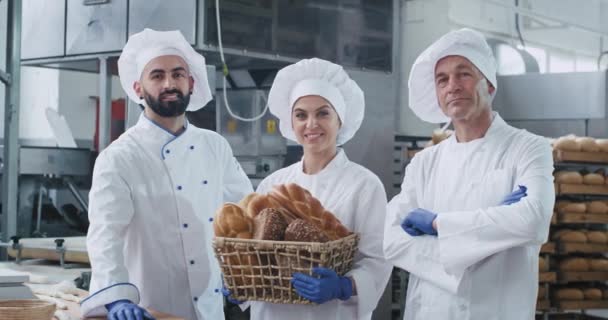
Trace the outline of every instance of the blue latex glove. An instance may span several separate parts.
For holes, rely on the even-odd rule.
[[[223,286],[222,287],[222,293],[224,296],[230,303],[239,305],[243,303],[245,301],[242,301],[232,298],[231,293],[228,289]]]
[[[155,318],[151,315],[144,309],[135,304],[128,300],[118,300],[105,305],[108,311],[107,320],[155,320]]]
[[[431,235],[437,235],[437,231],[433,228],[432,224],[437,216],[436,214],[430,211],[418,208],[411,211],[406,218],[402,221],[401,226],[403,230],[412,236],[418,236],[426,234]]]
[[[520,185],[519,185],[517,190],[508,195],[500,204],[501,205],[511,205],[511,204],[519,202],[522,198],[527,196],[527,187]]]
[[[315,275],[319,276],[319,278],[313,277],[300,273],[294,273],[292,276],[292,284],[298,294],[304,298],[316,303],[321,304],[334,299],[347,300],[352,296],[353,289],[351,280],[347,277],[339,276],[332,269],[317,267],[312,270]]]

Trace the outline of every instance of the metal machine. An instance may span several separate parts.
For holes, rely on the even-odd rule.
[[[286,152],[286,142],[278,130],[278,120],[268,112],[259,120],[251,122],[238,121],[227,112],[225,101],[219,97],[217,101],[216,117],[217,121],[216,127],[218,132],[227,139],[231,146],[234,154],[243,169],[256,187],[262,179],[283,166],[283,162]],[[267,91],[256,89],[244,89],[242,90],[229,90],[228,101],[233,112],[244,117],[251,117],[259,114],[265,109],[266,103]]]

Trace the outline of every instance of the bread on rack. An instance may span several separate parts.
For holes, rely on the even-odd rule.
[[[539,257],[539,272],[545,272],[549,270],[549,265],[547,261],[548,260],[542,257]]]
[[[599,152],[600,148],[595,139],[591,137],[578,137],[574,140],[580,145],[581,151],[588,152]]]
[[[555,205],[556,209],[560,212],[575,213],[585,213],[587,210],[587,204],[583,202],[558,201]]]
[[[587,300],[601,300],[603,295],[601,290],[597,288],[586,288],[582,289],[584,297]]]
[[[601,152],[608,152],[608,139],[596,139],[596,143],[598,146]]]
[[[594,200],[596,201],[591,201],[587,203],[587,212],[593,214],[604,214],[608,213],[608,203],[607,205],[605,201]]]
[[[596,259],[589,259],[589,266],[591,271],[604,271],[602,272],[608,271],[608,259],[602,258],[598,258]]]
[[[556,232],[554,234],[552,238],[553,240],[557,240],[562,242],[573,243],[586,243],[588,240],[586,235],[584,232],[580,231],[564,229]]]
[[[577,257],[575,258],[567,258],[559,262],[559,263],[558,267],[560,271],[579,272],[584,272],[589,271],[590,268],[588,260],[585,258],[581,258]]]
[[[576,137],[572,135],[561,137],[553,141],[553,145],[554,149],[558,150],[567,151],[581,151],[581,145],[576,141]]]
[[[583,184],[583,177],[580,172],[572,171],[560,171],[556,173],[555,174],[555,180],[557,183],[574,184]]]
[[[606,181],[604,175],[596,173],[589,173],[583,176],[583,184],[590,185],[604,185]]]
[[[577,288],[560,288],[555,291],[555,298],[559,300],[584,300],[584,294],[582,290]]]
[[[585,234],[587,238],[589,243],[601,244],[605,244],[608,243],[608,237],[605,231],[586,231]]]

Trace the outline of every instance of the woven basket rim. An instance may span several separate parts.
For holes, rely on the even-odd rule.
[[[214,237],[213,242],[214,246],[218,241],[218,244],[222,243],[226,241],[233,242],[250,243],[254,244],[258,243],[267,244],[293,245],[310,245],[329,246],[346,241],[352,238],[358,238],[358,234],[352,232],[350,235],[343,237],[339,239],[325,242],[308,242],[294,241],[272,240],[246,239],[239,238],[221,237]]]

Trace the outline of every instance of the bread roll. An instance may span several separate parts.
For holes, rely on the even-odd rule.
[[[583,177],[579,172],[573,171],[560,171],[555,174],[555,180],[557,183],[576,184],[583,184]]]
[[[597,201],[592,201],[587,203],[587,212],[594,214],[604,214],[608,213],[608,204],[607,204],[603,201],[599,201],[595,200]]]
[[[243,209],[235,203],[226,203],[217,211],[213,223],[214,232],[217,237],[222,237],[246,239],[251,239],[253,235],[253,224],[250,218],[246,216]]]
[[[595,173],[590,173],[583,176],[583,183],[589,185],[601,185],[605,184],[605,178],[603,175]]]
[[[601,244],[605,244],[608,243],[608,237],[604,231],[588,231],[585,233],[589,243]]]
[[[585,288],[587,289],[583,289],[583,294],[585,299],[588,300],[601,300],[603,295],[601,290],[596,288]]]
[[[596,143],[598,146],[601,152],[608,152],[608,139],[596,139]]]
[[[581,146],[580,144],[576,142],[576,140],[574,136],[564,136],[566,137],[561,137],[557,139],[553,142],[553,145],[554,149],[558,150],[569,151],[579,151],[581,150]]]
[[[602,258],[598,259],[589,259],[589,266],[591,271],[608,271],[608,259]]]
[[[558,201],[556,204],[556,208],[557,208],[559,212],[578,213],[585,213],[587,210],[587,204],[583,202]]]
[[[272,208],[266,208],[259,213],[253,220],[254,224],[254,233],[253,238],[260,240],[272,240],[279,241],[284,239],[285,230],[288,225],[285,219],[281,213],[277,210]]]
[[[584,272],[589,271],[590,265],[589,267],[589,263],[586,258],[567,258],[559,262],[559,271],[580,272]]]
[[[576,231],[570,230],[564,229],[566,230],[560,230],[555,233],[553,237],[553,240],[558,240],[562,242],[575,243],[586,243],[588,239],[587,238],[585,233],[580,231]]]
[[[549,266],[547,261],[548,260],[542,257],[539,257],[539,272],[545,272],[549,270]]]
[[[584,295],[582,290],[575,288],[562,288],[555,291],[555,297],[559,300],[584,300]]]
[[[330,240],[322,231],[322,230],[312,223],[302,219],[297,219],[290,223],[285,231],[285,241],[308,242],[326,242]]]
[[[601,150],[600,149],[594,138],[588,137],[576,137],[576,142],[580,145],[581,149],[581,151],[590,152],[598,152]]]

